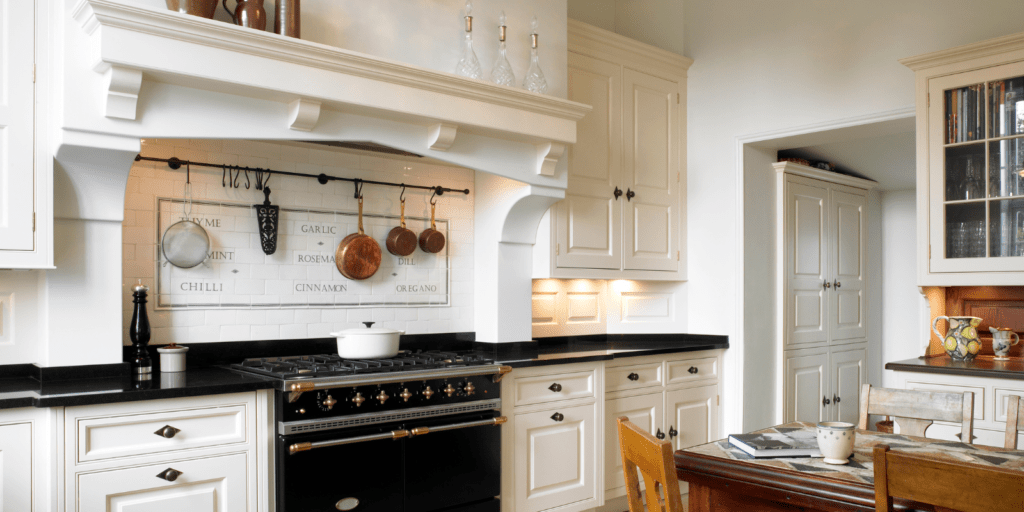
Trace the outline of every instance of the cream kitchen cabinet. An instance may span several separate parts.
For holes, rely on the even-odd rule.
[[[568,187],[565,199],[552,207],[546,221],[542,221],[535,250],[534,272],[536,278],[553,277],[618,278],[664,280],[685,280],[685,270],[685,128],[686,69],[693,61],[585,24],[569,20],[569,99],[592,105],[595,109],[578,123],[577,143],[569,149]]]
[[[50,510],[49,502],[51,458],[48,451],[47,435],[49,420],[49,411],[38,409],[14,409],[0,411],[0,510],[22,512],[45,511]]]
[[[64,480],[65,510],[86,512],[123,510],[269,511],[270,459],[273,426],[269,414],[269,396],[266,391],[65,408],[63,412]]]
[[[502,431],[502,450],[504,465],[502,473],[502,511],[535,512],[552,509],[568,512],[588,510],[601,505],[600,488],[600,458],[604,404],[597,398],[603,394],[603,365],[598,362],[517,369],[502,381],[502,396],[515,399],[503,401],[503,413],[509,420]]]
[[[865,381],[866,343],[846,346],[841,350],[831,350],[826,347],[786,351],[783,372],[784,405],[783,422],[802,421],[814,423],[822,421],[842,421],[852,423],[857,423],[860,399],[860,387]]]
[[[52,156],[48,153],[42,124],[48,104],[35,94],[36,88],[46,84],[47,14],[51,2],[34,2],[27,0],[0,0],[0,52],[4,55],[0,73],[0,87],[4,92],[0,97],[0,132],[4,149],[0,153],[0,268],[51,268],[53,260],[52,245]],[[41,69],[37,79],[37,63]]]

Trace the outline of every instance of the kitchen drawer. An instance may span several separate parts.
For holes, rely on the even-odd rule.
[[[77,500],[68,504],[68,509],[84,512],[124,512],[177,511],[200,512],[242,512],[256,509],[255,499],[251,499],[247,475],[247,454],[234,454],[223,456],[186,460],[93,473],[80,473],[76,475]],[[170,469],[179,471],[180,475],[172,482],[157,476]]]
[[[1005,423],[1007,419],[1008,401],[1011,396],[1018,396],[1024,398],[1024,391],[1017,389],[1012,389],[995,387],[993,391],[995,402],[995,416],[993,421],[1001,423]]]
[[[667,385],[709,380],[713,380],[718,378],[718,359],[714,357],[706,358],[684,360],[666,361],[666,367]]]
[[[595,374],[593,370],[578,372],[516,378],[515,383],[515,396],[514,405],[518,406],[562,400],[581,398],[590,398],[595,396]]]
[[[235,404],[226,406],[97,417],[81,417],[76,419],[75,426],[77,434],[77,463],[89,462],[111,459],[177,451],[247,442],[247,430],[246,426],[247,404]],[[177,430],[170,439],[156,432],[164,430],[169,426]]]
[[[652,387],[659,387],[663,385],[663,366],[660,361],[653,363],[609,368],[605,370],[606,388],[607,392]]]

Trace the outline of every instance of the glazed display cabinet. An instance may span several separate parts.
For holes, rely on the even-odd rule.
[[[919,285],[1024,285],[1024,218],[1024,33],[904,60],[917,74],[917,117],[918,207]]]

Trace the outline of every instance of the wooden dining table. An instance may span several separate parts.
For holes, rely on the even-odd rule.
[[[976,464],[1019,471],[1024,479],[1024,451],[861,430],[857,430],[854,452],[847,465],[825,464],[821,457],[807,457],[755,459],[723,440],[676,451],[674,457],[678,479],[689,483],[689,512],[732,511],[875,511],[872,453],[874,445],[887,444],[893,450],[922,454],[942,460]],[[787,432],[816,429],[813,423],[796,422],[761,430],[756,433]],[[897,500],[893,504],[899,509],[932,510],[931,506]],[[950,475],[950,485],[970,485],[957,480],[957,475]]]

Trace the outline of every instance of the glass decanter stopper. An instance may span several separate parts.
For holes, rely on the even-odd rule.
[[[538,47],[538,34],[539,22],[535,15],[531,22],[532,38],[530,66],[524,79],[523,87],[530,91],[540,93],[546,93],[548,85],[539,64]]]
[[[499,19],[499,43],[498,58],[492,71],[491,76],[491,80],[500,85],[515,86],[515,77],[511,66],[507,58],[506,39],[506,17],[504,11],[501,11]]]
[[[472,5],[471,0],[467,0],[466,5],[466,14],[465,18],[466,26],[466,32],[463,51],[463,55],[457,65],[456,74],[472,78],[481,79],[482,73],[480,63],[473,49],[472,38]]]

